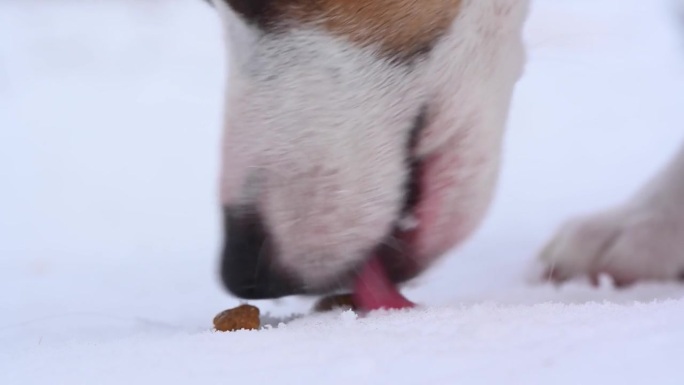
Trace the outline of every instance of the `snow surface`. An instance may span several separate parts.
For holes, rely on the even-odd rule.
[[[405,312],[378,312],[362,319],[349,312],[291,317],[308,311],[311,300],[296,298],[255,303],[269,314],[269,330],[220,334],[209,331],[214,314],[239,302],[223,293],[216,276],[219,224],[216,191],[224,62],[217,19],[210,8],[195,0],[129,0],[107,1],[51,0],[3,0],[0,9],[0,384],[301,384],[520,384],[637,383],[682,384],[680,361],[684,354],[684,287],[674,284],[643,284],[627,290],[614,290],[609,283],[593,289],[583,279],[559,287],[532,281],[535,254],[563,219],[624,200],[673,154],[684,134],[684,51],[668,2],[657,0],[536,0],[527,31],[531,59],[513,103],[502,180],[494,207],[479,233],[405,293],[425,307]]]

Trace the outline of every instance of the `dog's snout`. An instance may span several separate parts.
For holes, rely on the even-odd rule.
[[[293,281],[273,267],[273,263],[275,251],[273,242],[258,210],[253,207],[229,207],[224,209],[224,245],[221,257],[221,264],[220,271],[222,280],[225,286],[233,295],[245,299],[263,299],[276,298],[295,294]]]

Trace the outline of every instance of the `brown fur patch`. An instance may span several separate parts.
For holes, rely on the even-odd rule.
[[[461,0],[227,0],[233,8],[251,21],[268,30],[286,25],[290,22],[319,25],[337,35],[346,37],[363,46],[378,44],[387,55],[403,57],[411,57],[430,50],[435,41],[447,30],[458,13],[461,5]]]

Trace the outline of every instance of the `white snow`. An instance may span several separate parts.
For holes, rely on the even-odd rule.
[[[614,290],[608,282],[596,289],[581,280],[559,287],[530,281],[535,254],[564,218],[619,202],[630,194],[675,151],[684,133],[684,48],[668,1],[620,0],[537,0],[527,31],[531,61],[516,94],[510,123],[504,171],[497,201],[479,233],[405,293],[425,306],[420,309],[358,317],[348,312],[290,318],[309,309],[311,300],[293,298],[255,303],[271,315],[269,330],[220,334],[209,331],[214,314],[239,302],[223,293],[216,275],[219,227],[216,187],[224,65],[219,26],[213,11],[198,0],[128,0],[89,2],[74,0],[7,0],[0,2],[0,384],[255,384],[273,382],[284,384],[475,384],[682,383],[679,364],[684,352],[684,285],[644,284],[625,290]]]

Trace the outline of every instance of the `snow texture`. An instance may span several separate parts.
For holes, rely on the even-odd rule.
[[[209,331],[213,315],[240,302],[223,293],[216,272],[220,232],[217,202],[217,176],[224,60],[217,17],[201,0],[157,0],[81,1],[76,0],[8,0],[0,2],[0,369],[0,384],[264,384],[518,384],[639,383],[681,384],[680,361],[684,353],[684,287],[677,284],[643,284],[624,290],[614,289],[607,280],[597,289],[580,280],[558,287],[534,280],[534,256],[563,220],[624,200],[672,155],[684,137],[684,50],[670,2],[634,0],[536,0],[527,30],[531,61],[516,93],[508,131],[504,171],[494,207],[481,231],[405,292],[423,307],[409,311],[373,313],[363,318],[349,312],[306,316],[312,300],[297,298],[254,303],[267,313],[268,330],[219,334]]]

